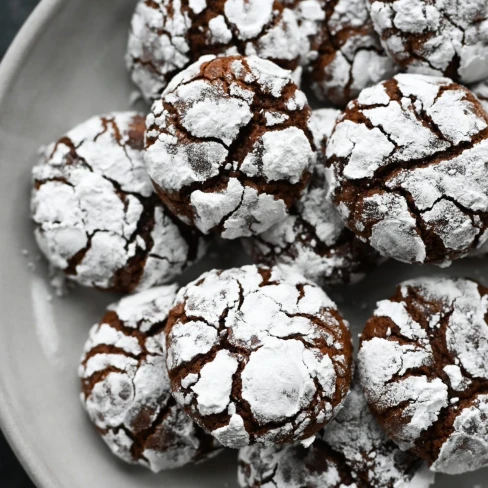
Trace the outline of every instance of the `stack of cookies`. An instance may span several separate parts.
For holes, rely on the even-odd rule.
[[[241,488],[429,487],[436,473],[459,474],[488,466],[488,289],[473,280],[445,276],[415,279],[401,283],[391,297],[379,302],[364,328],[356,358],[348,323],[326,292],[358,282],[370,271],[390,259],[413,265],[432,264],[446,268],[455,260],[488,253],[488,3],[484,0],[466,2],[427,0],[139,0],[131,22],[126,62],[133,81],[151,106],[147,113],[117,112],[92,117],[46,147],[33,171],[32,212],[37,243],[51,265],[76,284],[125,294],[90,331],[79,368],[83,406],[106,444],[119,459],[159,472],[207,460],[228,448],[239,450],[238,478]],[[232,269],[210,269],[190,284],[180,277],[218,241],[220,245],[238,239],[254,264]]]

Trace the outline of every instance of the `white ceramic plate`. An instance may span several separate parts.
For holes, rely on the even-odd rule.
[[[142,469],[123,465],[114,459],[94,432],[79,403],[79,385],[76,375],[77,364],[89,327],[101,317],[104,307],[116,297],[88,290],[78,289],[67,298],[52,298],[45,266],[36,260],[39,254],[33,240],[29,213],[30,171],[39,145],[50,142],[72,126],[95,114],[107,111],[129,109],[132,89],[123,62],[127,31],[135,0],[44,0],[23,28],[0,68],[0,412],[1,426],[19,457],[39,488],[145,488],[156,487],[179,488],[236,488],[236,454],[230,451],[205,465],[154,475]],[[414,276],[436,273],[471,276],[486,283],[488,263],[480,261],[464,261],[445,271],[388,263],[381,267],[360,285],[333,294],[357,335],[376,301],[391,295],[397,282]],[[240,248],[235,245],[216,254],[181,280],[186,281],[205,269],[230,266],[245,261]],[[461,477],[438,476],[437,487],[488,487],[486,470]]]

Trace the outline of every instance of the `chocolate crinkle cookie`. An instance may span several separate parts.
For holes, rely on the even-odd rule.
[[[350,100],[356,98],[361,90],[394,75],[397,70],[392,60],[387,56],[373,27],[367,7],[368,0],[285,0],[285,4],[292,8],[297,16],[302,43],[302,63],[305,69],[304,83],[310,87],[317,98],[341,107],[346,105]]]
[[[334,304],[320,288],[306,280],[289,267],[267,267],[246,266],[224,271],[211,271],[179,292],[167,326],[167,362],[174,398],[199,425],[228,447],[237,448],[257,443],[268,445],[308,439],[316,434],[338,411],[349,390],[352,367],[352,347],[350,331]]]
[[[270,265],[282,263],[296,266],[304,276],[322,286],[331,286],[348,284],[357,282],[364,277],[366,272],[380,262],[380,255],[368,245],[356,238],[352,232],[346,228],[332,201],[325,175],[324,161],[326,142],[331,133],[340,112],[333,109],[319,109],[312,112],[311,126],[316,146],[319,150],[319,160],[312,178],[312,182],[308,190],[295,206],[288,217],[265,232],[253,238],[247,238],[242,241],[245,249],[255,262]]]
[[[33,170],[32,216],[35,223],[35,235],[40,248],[54,268],[62,269],[70,279],[82,285],[124,292],[144,289],[170,281],[203,255],[206,246],[201,234],[182,224],[165,210],[153,189],[144,165],[143,152],[145,123],[143,116],[129,112],[94,117],[76,127],[56,142],[42,149],[41,158]]]
[[[231,57],[217,58],[207,55],[175,77],[164,92],[161,100],[155,102],[147,119],[146,151],[145,157],[150,176],[163,202],[182,221],[196,227],[205,234],[216,232],[229,239],[259,234],[286,217],[290,209],[307,187],[316,157],[309,121],[311,112],[304,94],[297,88],[289,73],[270,62],[256,57]]]
[[[376,418],[390,436],[403,449],[407,449],[428,461],[432,470],[449,474],[458,474],[478,469],[488,465],[488,327],[488,289],[471,280],[456,278],[421,278],[400,284],[393,298],[379,302],[373,316],[368,322],[362,334],[359,355],[359,370],[367,401]]]
[[[335,203],[347,226],[359,237],[385,256],[409,263],[430,263],[446,266],[453,260],[465,256],[483,244],[488,238],[488,175],[486,168],[488,161],[488,118],[479,101],[469,90],[446,79],[410,74],[400,74],[393,79],[362,91],[358,99],[350,103],[338,122],[327,147],[328,164],[333,166],[335,177],[332,182]]]
[[[403,68],[411,72],[421,73],[435,76],[444,75],[464,83],[472,83],[488,77],[488,3],[484,0],[369,0],[371,4],[371,16],[376,30],[380,36],[383,46],[390,56]]]
[[[114,454],[128,463],[141,465],[155,472],[176,468],[205,459],[216,454],[221,446],[210,436],[193,423],[171,396],[169,380],[165,364],[164,343],[164,329],[177,289],[175,285],[151,289],[123,299],[110,307],[100,324],[92,327],[79,370],[82,386],[81,398],[90,418],[103,439]]]
[[[238,481],[241,488],[372,488],[428,488],[434,481],[434,475],[421,460],[412,454],[403,452],[386,436],[369,411],[358,380],[356,378],[342,410],[318,435],[314,443],[309,447],[298,444],[279,446],[252,446],[241,449],[239,455]]]
[[[256,55],[262,58],[271,60],[284,68],[299,72],[300,48],[300,39],[296,17],[293,12],[277,0],[140,0],[133,16],[129,38],[127,57],[127,64],[134,82],[141,90],[146,100],[154,100],[158,98],[173,76],[196,61],[203,55]]]

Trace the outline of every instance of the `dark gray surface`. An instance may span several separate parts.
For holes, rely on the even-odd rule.
[[[0,0],[0,59],[4,55],[9,45],[19,29],[32,10],[39,2],[39,0]]]
[[[40,0],[0,0],[0,59],[2,58],[19,29],[32,10]],[[34,486],[20,465],[1,433],[0,434],[0,488],[34,488]],[[0,402],[1,400],[1,391],[0,393]]]

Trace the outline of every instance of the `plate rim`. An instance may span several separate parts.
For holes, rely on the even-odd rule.
[[[10,89],[39,36],[44,32],[51,21],[65,4],[67,0],[41,0],[21,28],[12,42],[0,64],[0,106],[8,95]],[[63,488],[54,474],[30,448],[29,444],[22,434],[22,430],[18,429],[13,412],[15,408],[10,398],[9,392],[1,375],[0,376],[0,428],[19,461],[34,484],[39,488]]]

